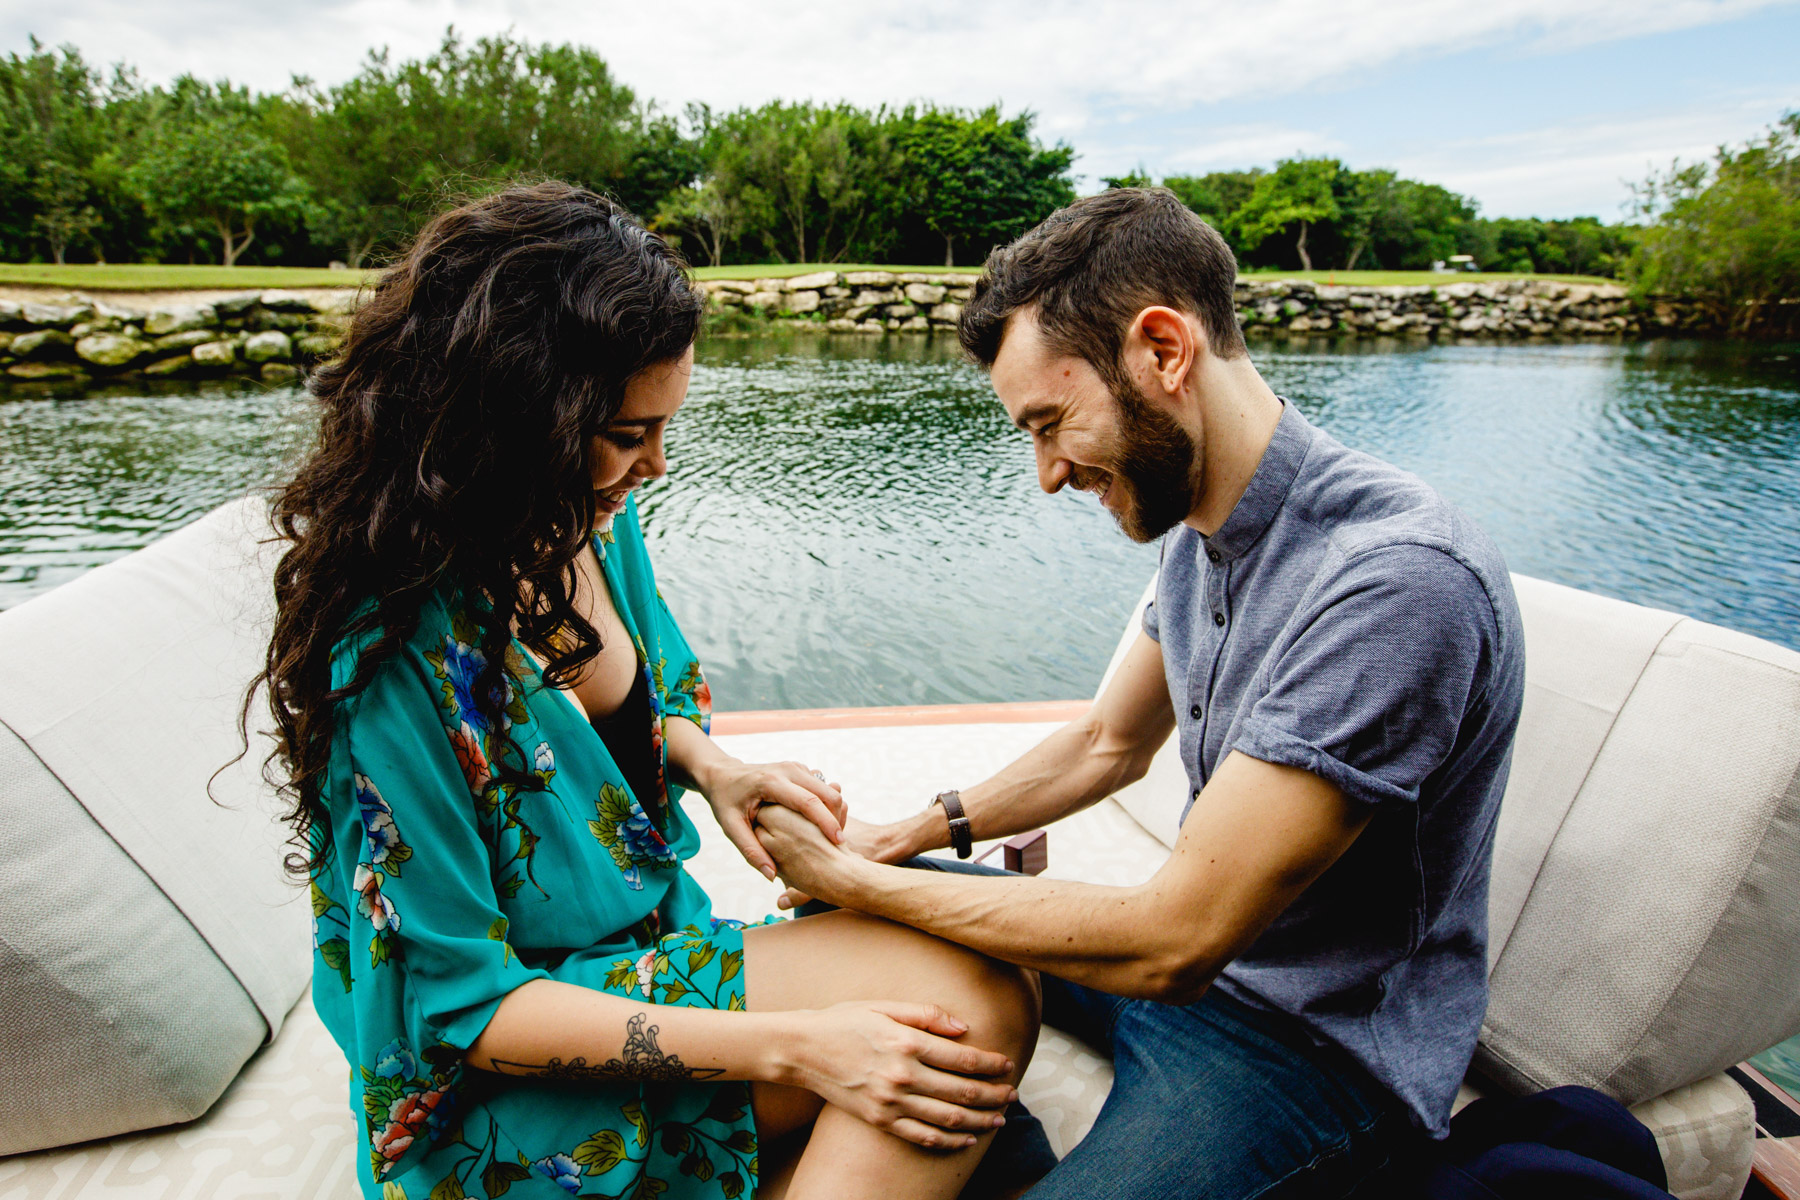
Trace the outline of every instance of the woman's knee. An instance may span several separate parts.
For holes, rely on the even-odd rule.
[[[966,1037],[972,1043],[1010,1055],[1021,1074],[1038,1037],[1041,1014],[1041,999],[1036,972],[957,947],[955,968],[945,972],[943,996],[934,1001],[971,1028]]]

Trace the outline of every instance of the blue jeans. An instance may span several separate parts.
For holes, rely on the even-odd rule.
[[[1402,1104],[1339,1049],[1316,1044],[1293,1018],[1249,1006],[1213,989],[1193,1005],[1174,1005],[1114,996],[1044,974],[1044,1022],[1112,1054],[1116,1082],[1090,1133],[1028,1193],[1028,1200],[1190,1200],[1236,1200],[1387,1195],[1402,1162],[1421,1143]],[[1038,1124],[1010,1120],[989,1155],[982,1174],[1016,1178],[1042,1156],[1028,1143]],[[922,857],[908,866],[965,873],[1004,874],[987,867]]]

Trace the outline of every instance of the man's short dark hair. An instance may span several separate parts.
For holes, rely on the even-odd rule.
[[[1165,188],[1116,188],[1074,202],[989,256],[959,323],[959,338],[967,353],[990,369],[999,352],[1008,319],[1019,310],[1036,305],[1038,326],[1053,349],[1085,359],[1118,392],[1124,382],[1119,362],[1124,336],[1139,311],[1160,304],[1198,317],[1214,354],[1229,359],[1247,352],[1232,300],[1237,261],[1223,238]]]

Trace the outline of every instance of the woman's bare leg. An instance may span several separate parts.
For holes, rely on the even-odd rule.
[[[1007,1055],[1016,1066],[1008,1082],[1016,1084],[1030,1059],[1038,1031],[1039,1001],[1035,975],[909,928],[858,914],[839,911],[745,931],[746,998],[750,1009],[764,1011],[822,1008],[845,1001],[892,1000],[935,1003],[970,1027],[960,1041]],[[992,1141],[992,1132],[980,1135],[975,1146],[955,1151],[931,1151],[884,1131],[796,1089],[754,1084],[753,1103],[761,1142],[773,1143],[813,1120],[811,1135],[791,1139],[796,1151],[760,1161],[766,1172],[757,1200],[795,1200],[917,1197],[921,1200],[954,1200]]]

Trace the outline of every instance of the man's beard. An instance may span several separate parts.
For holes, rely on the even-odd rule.
[[[1120,412],[1119,429],[1121,450],[1111,469],[1116,483],[1127,488],[1115,516],[1124,534],[1143,544],[1155,541],[1191,513],[1198,490],[1196,445],[1187,432],[1171,417],[1126,388],[1112,388]]]

